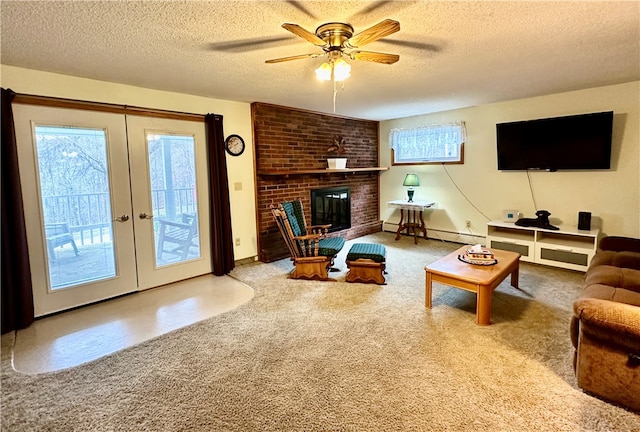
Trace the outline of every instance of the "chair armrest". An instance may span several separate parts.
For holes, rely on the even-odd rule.
[[[328,234],[328,230],[331,226],[331,224],[327,224],[323,225],[316,225],[308,226],[308,230],[312,232],[313,233],[319,233],[323,235],[323,236],[327,234]]]
[[[331,227],[333,225],[329,224],[326,224],[322,225],[314,225],[307,227],[312,230],[315,229],[327,229]]]
[[[608,340],[615,340],[619,342],[622,340],[634,340],[636,346],[640,347],[640,307],[623,303],[600,299],[590,298],[586,298],[575,301],[573,306],[574,312],[574,316],[580,320],[581,327],[590,333]]]
[[[62,222],[64,223],[53,223],[45,224],[45,229],[46,237],[48,237],[62,234],[66,234],[70,233],[68,225],[66,222]]]
[[[322,238],[323,237],[319,234],[306,234],[308,235],[300,236],[294,236],[293,239],[299,241],[309,241],[318,240]]]
[[[157,221],[161,224],[170,226],[184,229],[189,230],[192,228],[192,225],[185,223],[171,221],[160,219]]]
[[[629,237],[613,236],[608,236],[601,239],[599,246],[600,250],[619,251],[623,251],[640,252],[640,239],[633,238]]]

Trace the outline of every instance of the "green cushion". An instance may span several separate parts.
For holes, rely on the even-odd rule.
[[[305,221],[304,220],[302,206],[299,200],[288,202],[283,202],[282,206],[286,214],[294,236],[302,236],[307,234]]]
[[[376,262],[380,263],[385,262],[386,253],[386,249],[384,245],[367,243],[355,243],[350,249],[347,256],[347,261],[354,261],[358,259],[370,259]]]
[[[324,238],[319,241],[319,255],[328,257],[335,256],[343,247],[345,243],[345,239],[341,237],[333,237],[329,238]]]

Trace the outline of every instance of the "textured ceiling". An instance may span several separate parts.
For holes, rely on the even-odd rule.
[[[283,22],[296,23],[313,33],[319,24],[334,21],[351,23],[357,33],[388,17],[400,22],[401,31],[366,46],[365,50],[400,54],[400,62],[388,65],[352,60],[352,76],[337,91],[336,113],[366,119],[383,120],[495,102],[640,80],[640,1],[465,2],[421,1],[344,1],[304,2],[288,1],[163,1],[1,1],[1,60],[3,64],[156,89],[245,102],[257,101],[332,113],[332,83],[316,81],[313,71],[324,58],[306,59],[267,65],[264,60],[308,53],[322,53],[321,49],[279,27]]]

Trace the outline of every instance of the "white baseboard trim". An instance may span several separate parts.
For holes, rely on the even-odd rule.
[[[465,244],[480,244],[485,245],[486,240],[485,235],[480,235],[472,232],[470,233],[465,233],[455,232],[426,227],[427,231],[427,236],[429,239],[440,240],[450,242]],[[383,222],[383,231],[396,233],[398,228],[398,223]],[[402,234],[406,236],[406,231]]]
[[[243,265],[252,263],[258,261],[258,256],[256,255],[257,256],[252,256],[245,258],[239,259],[234,261],[236,265]]]

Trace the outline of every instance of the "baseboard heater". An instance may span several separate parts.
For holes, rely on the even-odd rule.
[[[467,237],[473,239],[470,243],[478,243],[485,244],[486,236],[473,233],[469,233],[452,231],[433,228],[426,227],[427,233],[427,238],[439,240],[445,240],[449,241],[456,242],[456,240],[443,239],[443,238],[439,236],[437,237],[431,236],[430,233],[440,233],[444,236],[448,237],[450,236],[454,236],[458,238],[461,237]],[[386,222],[383,225],[383,231],[393,233],[397,232],[398,224],[394,223]],[[406,231],[403,231],[402,235],[406,235]],[[393,229],[390,227],[395,227]]]

